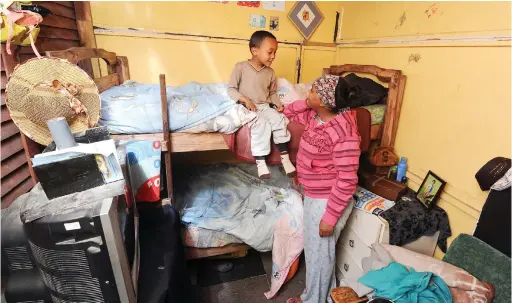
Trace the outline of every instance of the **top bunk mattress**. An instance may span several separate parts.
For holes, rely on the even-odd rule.
[[[139,134],[162,133],[162,115],[160,89],[159,84],[142,84],[127,80],[123,85],[112,87],[101,94],[101,116],[99,124],[108,128],[112,134]],[[200,84],[196,82],[191,82],[182,86],[176,87],[168,86],[166,90],[167,94],[169,121],[169,130],[175,132],[194,127],[225,113],[237,104],[227,96],[227,85],[222,83],[212,84]]]
[[[236,102],[229,98],[227,92],[227,84],[223,83],[205,84],[192,82],[176,87],[167,86],[167,94],[169,121],[169,132],[188,132],[192,133],[217,131],[225,133],[232,133],[239,127],[251,120],[252,116],[247,111],[237,108]],[[162,119],[160,89],[159,84],[143,84],[127,80],[123,85],[112,87],[101,94],[101,116],[99,124],[107,127],[112,134],[149,134],[162,132]],[[311,87],[309,83],[292,84],[284,78],[278,78],[278,95],[281,101],[285,106],[297,100],[305,100]],[[386,106],[381,103],[362,107],[369,111],[371,115],[371,125],[377,125],[383,122]],[[216,128],[209,124],[216,124]],[[216,118],[221,120],[213,122]]]

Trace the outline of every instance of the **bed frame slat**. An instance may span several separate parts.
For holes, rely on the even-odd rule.
[[[105,60],[108,64],[113,66],[117,64],[117,57],[115,53],[106,51],[103,49],[99,49],[78,47],[74,47],[65,50],[57,51],[47,51],[46,55],[50,57],[55,57],[65,59],[72,63],[76,64],[80,61],[88,59],[96,58],[100,58]]]

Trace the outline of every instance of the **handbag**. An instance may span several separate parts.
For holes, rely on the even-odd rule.
[[[11,47],[11,43],[17,45],[26,46],[31,45],[33,50],[37,57],[41,57],[35,46],[35,42],[39,33],[40,29],[38,26],[43,20],[42,16],[39,14],[31,11],[14,8],[14,3],[11,1],[1,5],[1,17],[0,21],[1,33],[1,42],[6,44],[7,54],[12,55]]]

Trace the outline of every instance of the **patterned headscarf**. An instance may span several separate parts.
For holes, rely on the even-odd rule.
[[[315,89],[321,100],[324,105],[332,109],[336,108],[336,104],[335,91],[340,78],[339,76],[329,75],[324,75],[315,80],[312,85]]]

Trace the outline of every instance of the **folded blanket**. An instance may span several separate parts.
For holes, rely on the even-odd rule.
[[[122,85],[113,87],[102,93],[101,98],[102,103],[100,125],[106,126],[111,133],[128,134],[157,133],[162,132],[162,115],[160,89],[159,84],[142,84],[134,82],[127,82]],[[230,99],[227,94],[227,85],[222,83],[212,84],[202,84],[191,82],[182,86],[176,87],[166,87],[169,116],[169,131],[177,131],[196,126],[211,119],[223,114],[231,108],[235,106],[235,102]]]

